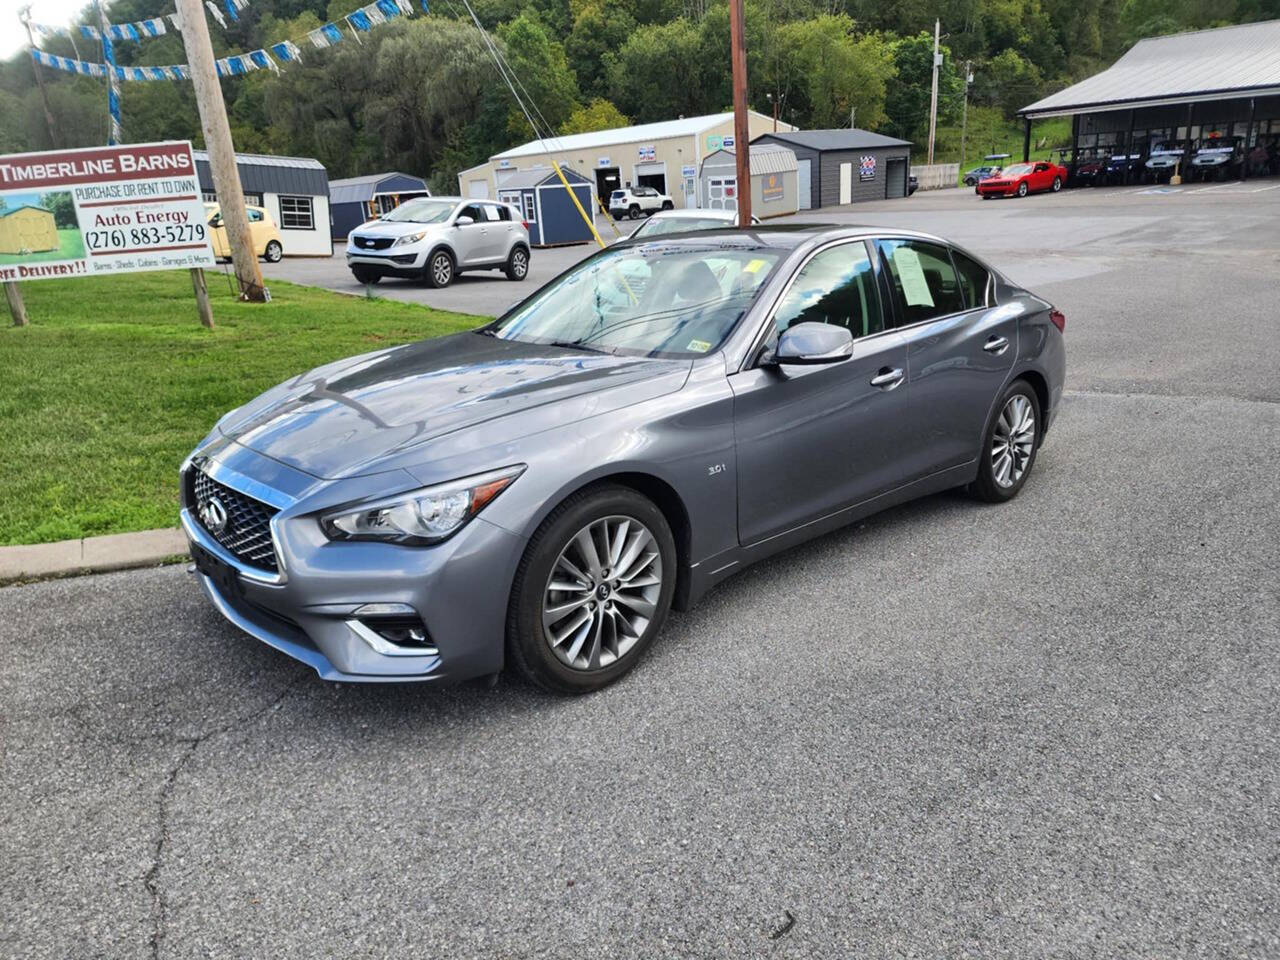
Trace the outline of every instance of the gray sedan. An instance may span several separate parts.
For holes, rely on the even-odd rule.
[[[231,623],[336,681],[442,680],[494,675],[509,665],[550,691],[576,693],[597,689],[627,672],[656,638],[671,607],[681,609],[751,562],[897,503],[957,486],[989,502],[1009,501],[1026,483],[1062,396],[1065,360],[1062,314],[974,257],[938,238],[915,233],[814,226],[702,232],[621,243],[586,259],[484,328],[346,359],[298,376],[226,415],[182,465],[182,517],[204,593]]]

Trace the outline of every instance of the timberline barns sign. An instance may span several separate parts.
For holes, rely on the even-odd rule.
[[[207,267],[215,264],[191,144],[187,142],[158,143],[0,156],[0,282],[170,269]]]

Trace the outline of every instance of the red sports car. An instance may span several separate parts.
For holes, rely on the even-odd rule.
[[[1068,172],[1066,167],[1050,162],[1030,162],[1011,165],[979,182],[974,190],[984,199],[995,196],[1026,196],[1029,192],[1044,191],[1057,192],[1066,184]]]

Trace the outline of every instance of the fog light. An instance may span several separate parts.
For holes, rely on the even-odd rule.
[[[369,646],[376,652],[385,656],[430,656],[438,653],[421,619],[415,614],[411,616],[367,616],[369,608],[390,607],[405,607],[399,604],[367,604],[356,611],[362,618],[346,620],[348,626]]]

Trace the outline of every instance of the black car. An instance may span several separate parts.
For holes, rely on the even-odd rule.
[[[918,177],[913,174],[908,176],[908,182],[907,195],[910,196],[919,188]]]

